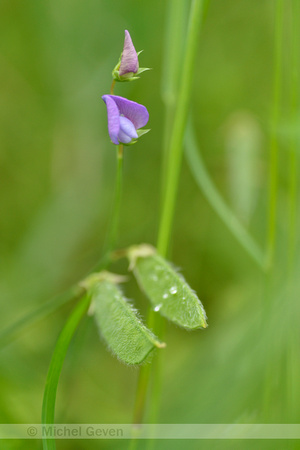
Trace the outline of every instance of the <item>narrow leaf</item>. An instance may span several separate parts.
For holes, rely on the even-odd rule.
[[[43,400],[42,413],[42,424],[53,425],[54,423],[55,409],[56,393],[60,375],[65,357],[71,340],[76,330],[81,319],[87,310],[90,300],[88,296],[85,296],[76,306],[69,317],[59,337],[54,350],[47,377]],[[43,441],[43,450],[55,450],[55,439],[45,438]]]
[[[201,302],[180,274],[176,272],[168,262],[156,253],[155,249],[148,245],[142,245],[138,247],[132,247],[129,251],[130,264],[133,269],[137,281],[148,297],[156,311],[178,325],[188,329],[207,328],[205,311]]]
[[[101,334],[107,343],[112,352],[122,361],[127,364],[138,364],[142,363],[150,352],[156,347],[162,348],[166,344],[160,343],[150,330],[148,330],[138,317],[137,313],[123,295],[120,289],[112,281],[104,280],[94,284],[92,291],[92,309]]]

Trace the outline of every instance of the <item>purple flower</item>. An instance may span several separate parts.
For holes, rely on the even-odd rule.
[[[111,141],[118,146],[119,143],[128,144],[134,139],[137,139],[143,132],[137,132],[140,128],[146,125],[149,119],[149,114],[146,107],[133,101],[128,100],[122,97],[113,95],[103,95],[102,98],[107,106],[108,126],[108,130]]]
[[[125,30],[125,37],[123,50],[121,58],[121,62],[119,70],[119,75],[122,76],[129,73],[133,73],[133,74],[137,73],[139,68],[138,55],[133,44],[129,33],[128,30]]]

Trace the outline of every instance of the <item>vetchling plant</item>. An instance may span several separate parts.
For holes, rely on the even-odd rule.
[[[150,378],[152,391],[150,414],[151,422],[157,422],[157,412],[159,408],[160,378],[160,364],[164,351],[164,318],[190,331],[207,327],[205,311],[199,299],[176,269],[168,262],[171,231],[174,214],[183,149],[192,175],[211,206],[237,241],[265,276],[265,318],[270,313],[272,303],[271,299],[274,289],[276,253],[277,206],[279,193],[278,172],[278,133],[280,114],[282,48],[282,37],[284,33],[283,0],[276,0],[275,66],[270,153],[270,200],[267,251],[262,250],[221,197],[206,168],[199,149],[191,115],[190,102],[199,32],[210,0],[192,0],[187,31],[183,11],[188,8],[188,3],[169,0],[168,29],[164,59],[162,98],[166,112],[165,131],[163,146],[163,197],[157,245],[130,243],[127,249],[117,249],[120,204],[122,195],[122,171],[124,151],[131,151],[130,146],[136,143],[149,130],[144,128],[148,123],[149,115],[145,106],[114,94],[116,82],[127,82],[137,80],[140,74],[150,69],[139,67],[139,54],[135,50],[129,32],[125,30],[125,41],[121,56],[112,73],[111,91],[102,96],[107,110],[108,133],[116,151],[117,165],[113,211],[103,252],[97,266],[67,292],[46,303],[2,332],[0,336],[0,344],[6,343],[29,323],[48,314],[70,300],[76,300],[77,304],[68,318],[55,346],[47,377],[43,401],[42,422],[50,426],[54,424],[56,393],[60,374],[70,342],[81,320],[87,313],[93,316],[100,333],[107,346],[116,357],[125,364],[140,366],[133,420],[137,424],[143,421]],[[291,157],[289,184],[290,195],[289,236],[289,271],[293,265],[296,240],[296,190],[297,160],[296,137],[289,152]],[[130,277],[135,277],[138,285],[149,301],[149,310],[146,325],[142,320],[137,311],[125,297],[126,287],[119,287]],[[297,110],[297,75],[297,29],[295,25],[292,35],[294,44],[291,76],[293,80],[292,111],[295,118]],[[265,388],[266,394],[263,399],[263,416],[268,412],[272,391],[270,387],[274,372],[271,352],[267,356]],[[110,273],[112,263],[119,258],[128,258],[128,272],[120,274]],[[55,449],[54,439],[45,437],[43,441],[44,449]],[[295,342],[291,339],[291,354],[289,364],[294,366]],[[294,18],[299,17],[295,1],[293,5]],[[146,360],[151,361],[149,355],[154,356],[152,364],[143,364]]]
[[[124,147],[135,144],[138,138],[150,130],[143,129],[149,119],[149,114],[145,106],[119,96],[113,95],[115,81],[132,81],[138,79],[136,75],[148,69],[139,69],[138,54],[135,50],[129,33],[126,29],[124,47],[119,61],[113,71],[113,80],[110,95],[103,95],[102,98],[106,105],[108,122],[108,132],[112,143],[118,146],[117,157],[119,161],[118,168],[116,194],[116,202],[107,244],[105,270],[109,264],[110,254],[114,251],[114,257],[128,257],[129,263],[129,270],[133,272],[141,289],[149,299],[153,310],[177,324],[188,329],[206,328],[206,315],[201,302],[182,277],[152,246],[144,244],[130,247],[120,252],[114,248],[116,237],[118,215],[120,183]],[[162,348],[166,346],[142,322],[137,312],[127,300],[118,285],[125,277],[102,270],[88,276],[80,285],[85,291],[91,302],[90,313],[94,315],[97,325],[102,336],[113,353],[123,362],[127,364],[141,364],[154,348]]]
[[[101,333],[111,351],[122,361],[128,364],[141,364],[155,347],[160,348],[165,346],[141,321],[136,311],[126,299],[118,285],[121,276],[103,271],[90,275],[82,284],[91,300],[91,310]],[[129,268],[136,278],[141,289],[149,299],[154,311],[161,314],[168,319],[179,325],[188,329],[206,328],[206,318],[204,308],[198,298],[185,281],[157,251],[154,247],[145,244],[137,246],[132,246],[118,254],[129,258]],[[113,83],[110,95],[101,96],[107,107],[108,131],[112,143],[118,146],[117,158],[122,161],[123,157],[123,146],[133,145],[141,135],[145,134],[148,130],[142,128],[148,123],[149,115],[146,107],[133,101],[112,94],[115,81],[132,81],[137,79],[137,75],[146,69],[139,69],[138,55],[133,45],[129,32],[126,29],[124,47],[121,57],[113,72]],[[109,240],[108,252],[115,252],[115,233]],[[114,232],[117,227],[117,223],[111,228]],[[118,170],[123,170],[119,163]],[[119,199],[115,209],[119,207]]]
[[[112,216],[102,258],[94,270],[78,283],[73,292],[79,300],[62,331],[53,354],[47,378],[43,402],[42,423],[51,426],[54,422],[56,391],[63,362],[71,339],[82,317],[87,313],[93,315],[100,334],[113,354],[126,365],[141,365],[154,349],[162,350],[166,345],[162,340],[163,331],[159,317],[164,317],[177,325],[189,330],[206,328],[207,324],[205,311],[198,297],[179,273],[166,259],[165,244],[157,249],[150,244],[133,245],[121,250],[116,248],[122,187],[122,172],[124,149],[136,143],[140,137],[150,130],[144,128],[149,121],[149,114],[145,106],[120,96],[114,95],[115,82],[127,82],[137,80],[140,74],[149,68],[139,68],[138,54],[135,49],[128,31],[126,29],[123,51],[119,60],[112,73],[113,78],[110,93],[101,96],[107,108],[108,131],[111,142],[116,146],[117,166],[115,193]],[[124,295],[125,289],[120,287],[120,283],[124,283],[132,273],[139,286],[150,302],[148,324],[144,324],[137,311]],[[145,398],[149,377],[149,364],[141,366],[140,378],[137,389],[137,396],[134,417],[135,423],[142,421]],[[111,273],[108,270],[113,261],[120,258],[128,258],[128,271],[127,275]],[[43,441],[44,449],[55,449],[55,443],[53,439],[45,437]]]

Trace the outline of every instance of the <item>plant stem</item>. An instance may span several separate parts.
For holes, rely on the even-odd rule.
[[[277,0],[276,8],[275,53],[275,71],[273,91],[273,101],[271,117],[271,130],[270,153],[270,174],[269,197],[268,235],[267,238],[267,267],[271,270],[273,266],[276,240],[276,219],[277,211],[278,189],[278,141],[277,137],[280,108],[281,75],[282,49],[283,10],[283,0]]]
[[[264,326],[269,323],[272,312],[272,296],[274,289],[273,283],[274,281],[274,269],[276,242],[277,205],[278,197],[278,154],[279,150],[278,139],[278,128],[280,113],[281,77],[282,53],[283,21],[283,0],[277,0],[276,5],[275,32],[275,58],[273,94],[273,98],[271,116],[270,164],[269,199],[269,207],[268,226],[267,243],[266,264],[267,272],[265,278],[265,288],[263,310],[262,321]],[[272,353],[271,349],[273,342],[269,341],[264,349],[266,356],[263,404],[262,412],[263,420],[270,421],[270,403],[275,389],[274,384],[274,371],[277,370],[274,359],[272,359]]]
[[[291,17],[292,22],[291,33],[291,46],[290,81],[291,85],[290,94],[290,107],[292,130],[289,153],[289,184],[288,189],[289,206],[288,243],[288,295],[289,333],[289,344],[287,348],[286,381],[286,413],[287,419],[291,424],[296,420],[297,414],[297,391],[299,371],[299,360],[298,356],[299,340],[296,332],[298,325],[298,318],[295,312],[295,305],[297,301],[297,292],[295,292],[295,273],[294,269],[297,222],[297,209],[298,165],[297,146],[299,142],[299,138],[296,132],[297,115],[299,106],[298,96],[299,92],[298,86],[299,80],[299,51],[298,47],[299,35],[299,17],[300,11],[299,4],[299,0],[292,0]]]
[[[198,39],[203,13],[203,0],[193,0],[191,7],[187,37],[183,63],[182,64],[183,69],[178,98],[169,146],[166,153],[167,157],[165,188],[165,192],[160,223],[157,248],[162,256],[167,256],[171,235],[172,224],[173,220],[176,196],[178,188],[179,176],[182,158],[183,148],[183,139],[188,115],[196,55]],[[135,423],[138,421],[142,422],[145,408],[147,391],[150,377],[150,368],[146,365],[141,367],[137,389],[134,416]],[[160,332],[163,328],[163,318],[150,309],[148,319],[148,325],[151,326],[154,332]],[[156,376],[155,383],[155,402],[152,406],[153,415],[151,420],[155,420],[154,413],[158,411],[157,405],[159,401],[160,384],[160,380]]]
[[[113,79],[110,90],[110,95],[113,95],[114,93],[114,89],[116,81],[114,80]]]
[[[141,424],[143,420],[143,416],[145,408],[147,390],[150,372],[150,366],[151,365],[147,364],[140,369],[139,378],[138,376],[137,393],[135,403],[134,411],[133,424],[138,425],[136,424]]]
[[[198,39],[202,19],[203,9],[203,0],[193,0],[192,4],[188,29],[187,40],[183,64],[183,70],[178,99],[168,153],[168,160],[166,176],[165,192],[158,238],[158,250],[163,257],[167,255],[169,245],[177,191],[183,150],[183,139],[188,116],[196,56]]]
[[[164,105],[165,112],[164,115],[164,130],[162,148],[161,189],[161,193],[164,194],[169,150],[169,145],[177,98],[182,64],[182,58],[184,47],[184,41],[182,37],[185,36],[186,31],[189,3],[185,0],[177,0],[176,2],[169,0],[166,13],[166,20],[165,45],[163,55],[163,69],[161,85],[161,95]]]
[[[292,34],[291,57],[291,71],[290,69],[291,77],[290,81],[291,83],[291,120],[293,128],[293,131],[290,144],[289,157],[289,235],[288,253],[289,273],[291,273],[293,268],[295,247],[296,229],[297,196],[297,139],[294,127],[296,127],[298,103],[298,91],[299,73],[298,62],[299,64],[298,55],[298,20],[300,12],[299,7],[299,0],[293,0],[292,5]]]
[[[47,377],[43,400],[42,413],[42,425],[54,425],[56,395],[59,379],[65,357],[71,340],[82,318],[85,314],[88,308],[91,299],[87,296],[84,296],[78,303],[71,313],[57,341],[52,357]],[[55,450],[55,440],[45,437],[43,440],[43,446],[44,450]]]
[[[104,256],[101,262],[101,266],[106,266],[112,252],[115,248],[118,232],[121,201],[122,194],[123,162],[123,144],[119,144],[117,151],[117,169],[115,187],[114,201],[113,206],[112,215],[108,232],[108,234],[104,251]]]

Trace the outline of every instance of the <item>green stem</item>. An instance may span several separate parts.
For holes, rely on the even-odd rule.
[[[143,418],[145,407],[148,384],[150,372],[150,366],[151,365],[147,364],[140,369],[137,386],[137,393],[135,402],[133,422],[135,425],[143,423]]]
[[[291,138],[289,154],[289,232],[288,258],[289,266],[289,273],[291,273],[293,268],[296,236],[296,223],[297,201],[297,138],[294,129],[297,120],[298,98],[298,83],[299,79],[298,58],[298,20],[300,12],[299,7],[299,0],[293,0],[292,7],[292,37],[291,60],[291,81],[291,120],[293,127],[293,133]]]
[[[286,379],[286,417],[290,424],[296,420],[298,403],[296,394],[297,390],[299,373],[298,356],[299,341],[295,332],[297,329],[298,323],[297,313],[295,313],[295,303],[297,294],[295,291],[295,274],[294,269],[296,240],[297,220],[297,202],[298,172],[297,168],[298,162],[297,150],[298,138],[296,131],[297,116],[299,105],[298,95],[299,93],[298,85],[299,81],[299,52],[298,48],[299,34],[298,30],[300,9],[299,6],[299,0],[292,0],[291,14],[292,26],[291,45],[290,84],[291,82],[290,98],[291,120],[293,132],[290,140],[289,159],[289,185],[288,189],[289,195],[289,203],[288,246],[288,290],[289,336],[289,344],[287,348]]]
[[[193,0],[190,15],[185,53],[182,65],[183,70],[178,99],[171,136],[168,154],[168,160],[166,176],[165,192],[158,238],[158,250],[163,257],[167,255],[169,245],[177,191],[183,150],[183,139],[188,116],[196,56],[199,32],[201,25],[203,10],[203,0]]]
[[[71,340],[82,318],[85,314],[88,308],[90,301],[89,297],[85,296],[76,306],[69,317],[57,341],[51,361],[47,377],[43,400],[42,413],[42,425],[54,425],[56,395],[59,379],[65,357]],[[55,440],[45,438],[43,441],[43,446],[44,450],[55,450]]]
[[[276,243],[276,236],[278,189],[278,155],[279,151],[278,138],[278,129],[280,114],[281,78],[283,23],[283,0],[277,0],[276,5],[275,34],[275,58],[273,96],[273,101],[271,115],[271,130],[270,153],[270,170],[269,193],[269,207],[268,224],[267,247],[266,262],[267,272],[265,278],[264,306],[263,307],[262,321],[264,325],[269,323],[272,312],[272,301],[274,286],[274,267]],[[263,420],[270,421],[270,404],[277,388],[274,385],[274,370],[276,370],[274,359],[270,356],[272,352],[268,346],[272,347],[273,343],[271,340],[264,351],[267,356],[265,367],[265,373],[263,403],[262,412]]]
[[[165,45],[163,55],[163,69],[161,87],[161,95],[165,110],[164,119],[164,126],[161,176],[162,176],[161,185],[161,191],[164,195],[168,159],[169,153],[169,145],[176,104],[180,78],[180,74],[182,65],[182,58],[184,47],[184,42],[182,38],[185,34],[189,3],[185,0],[177,0],[176,2],[169,0],[166,15],[166,20]]]
[[[278,189],[278,141],[277,136],[280,111],[281,76],[282,48],[283,11],[283,0],[277,0],[276,9],[275,51],[275,70],[273,93],[273,102],[271,120],[270,162],[270,173],[269,196],[268,234],[267,237],[267,267],[271,270],[274,263],[274,259],[276,239],[276,219],[277,211]]]
[[[105,247],[104,252],[104,256],[96,268],[101,270],[101,269],[108,264],[109,259],[110,261],[112,251],[115,249],[118,233],[121,202],[122,193],[123,163],[123,144],[119,144],[117,151],[117,169],[115,187],[115,193],[113,206],[112,215],[107,238]]]
[[[110,95],[113,95],[114,93],[114,89],[116,81],[114,80],[113,79],[110,90]]]
[[[183,150],[183,139],[189,111],[190,100],[199,33],[203,15],[203,0],[193,0],[191,7],[187,37],[184,56],[182,64],[183,69],[178,98],[169,146],[166,150],[167,158],[166,170],[165,193],[162,208],[162,212],[159,229],[157,249],[162,256],[166,256],[168,251],[171,235],[171,231],[174,214],[176,196],[178,188],[179,177]],[[150,377],[150,369],[146,365],[140,368],[139,379],[137,389],[134,416],[135,423],[138,421],[142,422],[144,414],[147,393]],[[148,319],[148,325],[158,334],[163,328],[163,319],[150,309]],[[156,420],[154,416],[158,410],[160,378],[156,377],[155,382],[155,401],[152,406],[152,420]]]

